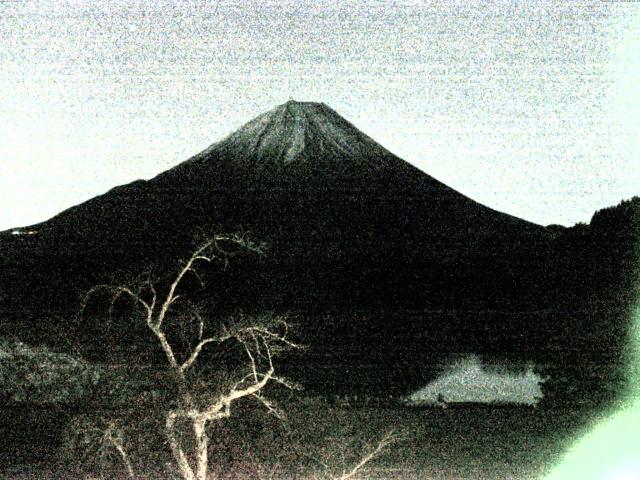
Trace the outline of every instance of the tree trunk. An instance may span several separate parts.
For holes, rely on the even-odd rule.
[[[194,420],[194,431],[196,439],[197,459],[197,480],[206,480],[208,464],[208,438],[206,432],[206,419],[200,417],[195,419]]]
[[[173,411],[167,415],[166,422],[167,437],[174,457],[178,465],[181,474],[184,480],[197,480],[191,467],[188,462],[187,458],[179,444],[175,434],[175,421],[177,416],[175,412]]]

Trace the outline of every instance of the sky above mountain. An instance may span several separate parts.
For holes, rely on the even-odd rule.
[[[149,178],[195,154],[259,114],[291,99],[326,103],[382,145],[453,188],[486,205],[541,224],[588,221],[593,211],[639,193],[640,168],[640,58],[640,4],[633,2],[593,2],[433,1],[429,2],[227,1],[37,1],[0,3],[0,87],[4,93],[0,119],[0,230],[45,220],[61,210],[136,178]]]

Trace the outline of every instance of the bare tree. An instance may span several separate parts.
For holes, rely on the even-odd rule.
[[[393,443],[397,441],[397,439],[393,432],[387,432],[374,447],[370,448],[367,452],[363,453],[359,460],[348,470],[344,470],[340,476],[336,477],[336,480],[348,480],[356,477],[357,474],[368,464],[373,460],[378,457]]]
[[[101,449],[101,453],[104,453],[103,450],[111,446],[119,455],[126,470],[127,474],[130,478],[135,478],[134,470],[124,445],[121,430],[117,428],[115,422],[109,422],[109,423],[103,433]]]
[[[321,471],[309,477],[314,480],[349,480],[359,478],[363,471],[369,467],[370,463],[382,456],[391,445],[401,440],[402,436],[397,434],[392,431],[387,431],[380,439],[377,443],[367,442],[356,457],[348,460],[345,458],[351,450],[347,444],[342,441],[334,443],[328,442],[323,449],[309,453],[301,452],[301,455],[319,465]]]
[[[106,292],[110,295],[111,311],[119,298],[128,296],[138,308],[149,330],[161,348],[177,387],[175,405],[167,410],[165,418],[166,434],[171,451],[181,476],[186,480],[206,480],[209,464],[207,427],[211,422],[230,417],[233,403],[248,396],[254,398],[276,416],[282,416],[274,404],[263,395],[264,388],[270,383],[278,383],[288,388],[297,388],[293,384],[276,375],[272,357],[284,348],[298,348],[288,337],[289,325],[283,317],[270,317],[259,321],[254,319],[231,325],[221,325],[219,335],[205,334],[208,326],[202,313],[195,308],[191,308],[188,315],[176,315],[173,321],[195,323],[196,329],[190,346],[178,348],[167,330],[168,319],[175,310],[175,306],[182,298],[181,287],[188,275],[202,282],[197,266],[217,260],[226,261],[226,254],[222,247],[223,243],[233,243],[252,250],[259,249],[244,237],[235,235],[216,235],[200,245],[182,265],[163,292],[151,280],[134,288],[121,285],[100,285],[91,289],[86,296],[83,309],[90,297],[99,292]],[[245,373],[216,396],[200,395],[194,381],[189,375],[205,349],[226,342],[238,342],[245,354]],[[134,477],[133,467],[127,456],[121,436],[112,430],[108,430],[108,439],[121,456],[130,477]],[[188,425],[193,442],[189,443],[178,432],[183,425]]]

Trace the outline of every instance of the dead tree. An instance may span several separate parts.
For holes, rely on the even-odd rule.
[[[202,314],[194,309],[184,321],[197,321],[197,331],[192,347],[185,349],[176,348],[167,332],[167,319],[172,314],[175,303],[181,300],[180,288],[186,277],[192,274],[201,282],[197,267],[201,264],[226,259],[220,244],[230,242],[249,249],[257,249],[242,236],[216,235],[203,243],[179,269],[163,294],[150,280],[138,289],[125,286],[101,285],[92,288],[85,298],[85,304],[92,295],[102,291],[110,295],[111,309],[120,297],[129,297],[139,309],[151,335],[156,339],[164,354],[169,369],[176,382],[176,406],[168,410],[165,417],[165,433],[173,456],[183,480],[206,480],[209,464],[207,427],[210,423],[231,416],[233,403],[243,398],[252,397],[261,403],[271,413],[277,416],[281,415],[276,406],[263,395],[264,388],[270,383],[277,383],[294,389],[295,385],[275,375],[273,356],[284,348],[298,348],[288,337],[289,325],[285,319],[280,317],[244,322],[240,325],[223,325],[219,335],[205,335],[207,325]],[[203,350],[225,342],[238,342],[246,356],[246,373],[212,399],[198,395],[194,383],[187,373],[194,368]],[[133,468],[127,457],[121,437],[110,431],[109,437],[124,460],[128,475],[134,477]],[[179,425],[188,425],[196,448],[188,448],[178,433]]]

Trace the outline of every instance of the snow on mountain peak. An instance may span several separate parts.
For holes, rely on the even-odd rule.
[[[286,165],[297,162],[305,162],[312,158],[328,157],[333,158],[350,158],[377,153],[381,153],[384,149],[325,104],[313,102],[300,102],[291,100],[259,116],[247,123],[210,149],[232,154],[238,158],[253,158],[261,162],[268,161]]]

